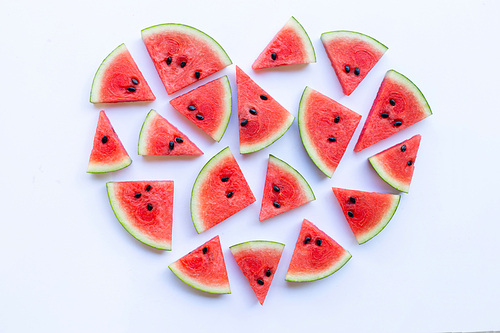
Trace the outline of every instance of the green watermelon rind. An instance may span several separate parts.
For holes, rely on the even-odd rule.
[[[377,155],[375,155],[367,159],[371,162],[370,163],[379,176],[391,186],[396,189],[405,193],[409,193],[410,184],[405,183],[401,182],[394,178],[389,175],[385,170],[384,166],[379,161]]]
[[[357,239],[358,244],[360,245],[365,243],[373,238],[383,230],[392,219],[399,205],[401,197],[400,195],[393,195],[394,199],[392,205],[388,210],[386,214],[381,218],[379,222],[371,231],[366,233],[358,238]]]
[[[139,135],[138,146],[138,154],[141,155],[147,155],[147,144],[148,144],[147,140],[151,122],[155,117],[159,116],[157,112],[153,109],[151,109],[147,115],[144,121]]]
[[[226,99],[225,97],[225,106],[226,104],[223,120],[218,130],[213,134],[212,138],[218,142],[221,140],[228,126],[232,111],[232,93],[231,88],[227,74],[225,77],[224,75],[225,80],[220,80],[223,81]]]
[[[128,166],[132,163],[132,159],[127,155],[128,156],[124,156],[123,160],[112,164],[108,163],[104,165],[102,164],[89,162],[88,167],[86,172],[89,173],[106,173],[115,171],[120,170]]]
[[[316,61],[316,56],[314,48],[310,38],[306,31],[296,18],[292,16],[286,25],[295,25],[294,30],[298,33],[296,34],[301,35],[301,40],[303,41],[304,47],[304,51],[306,51],[307,57],[306,63],[315,63]]]
[[[184,274],[183,274],[181,269],[176,266],[180,263],[177,261],[168,266],[168,267],[180,280],[194,288],[202,291],[214,294],[231,294],[230,286],[225,287],[216,287],[203,284],[196,280],[195,280]]]
[[[342,268],[353,256],[344,248],[345,252],[344,256],[337,261],[331,266],[327,268],[322,271],[315,274],[309,273],[311,274],[305,274],[295,275],[287,273],[285,280],[292,282],[310,282],[319,280],[327,277],[333,274]]]
[[[261,249],[265,248],[269,248],[283,251],[285,244],[278,242],[274,241],[260,240],[254,240],[252,241],[248,241],[240,243],[230,246],[230,249],[233,254],[237,253],[241,251],[245,251],[251,249],[261,250]]]
[[[102,79],[106,70],[116,57],[123,52],[127,52],[127,49],[124,42],[117,47],[103,60],[98,69],[94,77],[91,89],[90,96],[90,103],[100,103],[98,95],[101,89],[102,83]]]
[[[287,119],[279,129],[275,131],[273,136],[266,140],[249,145],[240,145],[240,154],[246,154],[255,152],[263,149],[269,146],[275,142],[283,136],[288,130],[293,123],[295,118],[290,112]]]
[[[360,39],[369,44],[373,47],[377,49],[382,53],[385,53],[388,49],[388,47],[374,38],[362,33],[353,31],[345,30],[339,30],[335,31],[331,31],[327,32],[321,34],[321,39],[323,43],[329,43],[332,39],[344,37]]]
[[[425,118],[433,114],[431,109],[425,97],[419,88],[408,78],[404,75],[392,69],[387,71],[385,78],[389,80],[393,80],[398,82],[401,85],[412,92],[419,102],[424,111],[424,118]]]

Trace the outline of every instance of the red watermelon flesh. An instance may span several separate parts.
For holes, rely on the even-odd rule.
[[[431,110],[425,98],[419,89],[407,78],[401,74],[393,70],[389,70],[386,74],[382,82],[369,114],[362,130],[354,151],[358,152],[424,119],[432,114]]]
[[[99,118],[94,138],[93,147],[91,153],[87,170],[88,173],[101,173],[115,171],[126,167],[131,164],[132,161],[129,156],[105,113],[102,109],[99,114]]]
[[[304,219],[286,276],[284,280],[296,282],[305,282],[312,281],[324,278],[334,273],[344,266],[351,259],[351,254],[347,251],[334,240],[308,220]]]
[[[139,155],[202,155],[203,153],[188,137],[156,112],[155,110],[151,110],[148,114],[141,129],[139,140]]]

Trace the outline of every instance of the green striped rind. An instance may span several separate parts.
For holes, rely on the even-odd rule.
[[[103,61],[99,67],[94,77],[91,89],[90,96],[90,103],[100,103],[100,92],[102,88],[102,80],[105,73],[108,68],[114,61],[116,57],[124,52],[128,52],[128,51],[124,43],[122,43],[109,54]]]
[[[279,129],[275,131],[273,136],[266,140],[256,143],[252,145],[240,145],[240,154],[245,154],[255,152],[265,148],[269,146],[283,136],[288,130],[292,124],[295,118],[290,112],[289,116]]]
[[[394,70],[388,70],[384,78],[394,83],[396,82],[412,93],[418,101],[420,105],[423,110],[425,117],[432,115],[431,109],[426,99],[420,90],[412,81],[402,74]]]
[[[392,177],[387,173],[383,163],[380,163],[379,159],[377,155],[376,155],[374,156],[373,156],[368,159],[372,166],[382,179],[383,179],[390,185],[396,189],[403,192],[408,193],[409,191],[410,185],[407,183],[400,182],[396,179]]]
[[[302,175],[295,169],[287,163],[271,154],[269,157],[269,162],[278,166],[279,166],[279,168],[284,170],[290,173],[295,176],[296,181],[300,184],[300,187],[308,200],[308,202],[316,199],[312,189],[308,183]]]
[[[222,138],[227,128],[230,119],[232,108],[232,96],[231,87],[227,76],[220,79],[223,86],[224,92],[224,98],[223,102],[225,106],[224,109],[224,116],[219,128],[213,135],[213,139],[219,142]]]
[[[315,51],[312,43],[306,31],[300,23],[292,16],[286,24],[285,26],[292,28],[301,39],[303,44],[303,50],[307,56],[305,63],[316,63],[316,58]]]
[[[89,162],[87,173],[105,173],[119,170],[124,168],[130,165],[132,162],[131,158],[127,155],[128,156],[124,156],[123,160],[117,162],[112,164],[108,164],[110,163],[104,165],[99,163],[93,163]]]
[[[314,281],[325,278],[331,275],[340,269],[351,259],[352,255],[346,250],[344,256],[334,263],[329,267],[320,272],[314,273],[309,273],[307,272],[303,274],[298,274],[296,275],[288,273],[285,278],[286,281],[297,282],[307,282]]]
[[[400,201],[401,195],[393,195],[393,200],[392,204],[385,215],[381,218],[379,222],[373,229],[362,235],[357,238],[358,244],[362,244],[368,241],[374,237],[383,230],[390,221],[396,211]]]
[[[377,40],[367,35],[357,32],[345,30],[334,31],[326,32],[321,35],[321,39],[323,43],[327,44],[331,42],[332,40],[340,38],[358,39],[370,45],[381,53],[385,53],[387,51],[388,47],[381,43]]]
[[[148,155],[147,146],[148,148],[148,142],[147,138],[149,137],[149,131],[151,124],[151,123],[158,115],[158,113],[153,109],[151,109],[146,118],[141,128],[140,135],[139,133],[138,150],[138,154],[141,155]]]
[[[171,271],[182,281],[191,286],[199,290],[210,293],[217,294],[231,294],[230,286],[218,286],[220,287],[209,285],[202,284],[199,280],[195,280],[188,276],[183,273],[179,266],[179,262],[177,261],[168,266]]]
[[[284,244],[277,242],[273,241],[259,240],[255,240],[253,241],[249,241],[237,244],[230,247],[230,249],[233,254],[234,255],[242,251],[255,250],[269,249],[273,250],[282,251],[285,246]]]

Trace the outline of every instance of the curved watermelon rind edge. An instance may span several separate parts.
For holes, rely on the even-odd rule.
[[[349,251],[344,249],[346,253],[341,260],[337,261],[336,264],[330,267],[319,274],[309,275],[291,275],[290,277],[288,272],[284,280],[291,282],[310,282],[319,280],[327,277],[333,274],[342,268],[352,257]]]
[[[227,76],[228,75],[221,77],[225,79],[223,85],[225,86],[226,96],[228,96],[228,102],[226,102],[227,109],[228,111],[225,116],[224,121],[222,122],[220,127],[216,134],[212,137],[218,142],[220,142],[226,131],[229,124],[230,118],[232,114],[232,92],[229,80]]]
[[[216,288],[204,285],[190,278],[186,275],[182,273],[180,269],[176,267],[177,265],[177,261],[168,266],[168,267],[172,272],[175,275],[182,281],[188,285],[198,290],[214,294],[231,294],[230,286],[228,284],[227,288]]]
[[[361,237],[357,238],[358,244],[360,245],[366,243],[380,233],[387,225],[392,219],[399,205],[401,197],[400,195],[393,195],[398,198],[396,199],[391,208],[387,213],[382,219],[383,222],[378,225],[371,233],[367,233]]]
[[[317,61],[316,54],[314,47],[310,38],[307,32],[297,19],[293,16],[290,18],[292,19],[300,26],[301,30],[305,35],[306,38],[307,36],[307,40],[309,43],[309,47],[312,52],[312,57],[311,57],[312,61],[307,62],[310,63],[314,63]],[[306,52],[309,54],[310,57],[311,55],[310,52]],[[305,38],[302,39],[305,40]]]
[[[424,95],[415,83],[407,77],[399,72],[393,69],[387,71],[386,77],[393,73],[404,79],[401,83],[408,87],[408,86],[414,88],[413,90],[419,94],[416,94],[416,97],[421,97],[423,100],[422,107],[423,105],[424,110],[427,110],[426,117],[427,117],[433,114],[429,104],[426,99]]]
[[[383,166],[379,162],[376,155],[373,156],[369,158],[368,159],[368,160],[374,169],[381,178],[388,184],[394,188],[405,193],[409,193],[409,185],[398,181],[392,177],[390,177]]]
[[[98,100],[97,102],[98,96],[92,96],[100,91],[101,83],[98,79],[102,78],[102,74],[108,66],[107,66],[119,53],[119,51],[123,52],[121,49],[126,47],[124,43],[122,43],[107,55],[105,59],[101,63],[98,68],[95,74],[92,84],[90,94],[90,103],[100,103]]]
[[[154,116],[158,115],[158,113],[153,109],[151,109],[148,113],[141,127],[140,134],[139,132],[138,149],[138,155],[147,155],[146,146],[147,148],[147,142],[146,138],[148,137],[148,133],[150,125],[151,122]]]
[[[257,244],[262,245],[268,245],[274,248],[283,250],[285,246],[285,244],[276,241],[260,240],[254,240],[250,241],[242,242],[229,247],[232,253],[234,254],[233,250],[234,251],[238,251],[245,250],[249,248],[257,248],[259,249],[263,247],[257,247]],[[255,247],[252,246],[255,245]]]
[[[240,154],[246,154],[255,152],[263,149],[269,146],[278,140],[286,133],[293,123],[295,119],[295,115],[294,117],[290,112],[288,119],[287,117],[287,122],[284,122],[284,124],[279,130],[275,132],[275,136],[274,136],[270,139],[263,142],[256,143],[252,145],[240,146]]]
[[[86,173],[106,173],[120,170],[124,168],[129,166],[132,162],[132,159],[127,155],[123,160],[113,164],[109,164],[104,165],[96,163],[89,163]]]
[[[270,161],[275,160],[272,162],[277,162],[287,169],[293,174],[296,174],[299,182],[304,184],[307,185],[307,189],[306,186],[302,186],[303,190],[308,193],[308,196],[309,202],[315,200],[316,198],[313,191],[311,187],[307,181],[302,175],[302,174],[295,169],[291,165],[284,161],[271,154],[270,153],[270,158],[269,156]],[[306,190],[308,189],[309,191]]]
[[[352,36],[353,34],[363,36],[361,37],[367,41],[373,42],[371,44],[377,45],[381,47],[382,52],[388,51],[388,47],[376,39],[368,35],[359,32],[346,30],[334,30],[336,31],[332,31],[326,32],[321,34],[321,37],[320,37],[323,42],[327,42],[326,38],[334,34],[339,34],[344,33],[348,34]]]

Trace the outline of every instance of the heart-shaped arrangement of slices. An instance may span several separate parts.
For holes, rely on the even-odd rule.
[[[224,49],[211,37],[192,27],[179,24],[160,24],[142,30],[142,38],[167,92],[171,94],[205,78],[232,64]],[[107,190],[111,206],[118,220],[129,233],[141,242],[159,249],[171,250],[172,236],[174,182],[166,181],[107,182]],[[331,177],[338,165],[362,117],[358,114],[319,92],[306,86],[299,105],[298,124],[303,145],[313,162],[326,176]],[[256,201],[239,166],[230,149],[226,147],[210,159],[201,170],[192,188],[191,215],[195,229],[199,233],[213,227]],[[358,152],[433,114],[422,93],[407,77],[390,69],[381,84],[354,150]],[[294,117],[236,65],[240,153],[249,154],[269,146],[283,135],[293,123]],[[350,95],[384,54],[387,47],[369,36],[351,31],[332,31],[321,34],[322,42],[345,95]],[[309,220],[304,219],[285,279],[296,282],[312,281],[327,277],[345,265],[352,255]],[[153,101],[155,97],[126,47],[122,44],[112,51],[99,67],[92,85],[90,101],[94,103]],[[228,125],[232,107],[231,87],[227,76],[222,76],[171,100],[170,104],[214,140],[220,141]],[[359,244],[365,243],[379,233],[391,219],[399,204],[401,195],[332,188],[349,225]],[[315,200],[315,195],[304,177],[284,161],[270,154],[259,220],[265,220]],[[211,293],[231,293],[220,240],[216,236],[168,266],[176,276],[193,287]],[[280,261],[284,245],[275,241],[251,240],[229,248],[262,305]],[[316,62],[314,47],[303,28],[293,16],[275,36],[251,66],[256,69]],[[138,155],[199,155],[204,154],[189,138],[155,110],[151,110],[143,122],[138,145]],[[417,135],[369,158],[371,165],[384,180],[399,191],[408,193],[421,136]],[[101,110],[87,172],[92,173],[112,172],[127,167],[131,160],[105,113]]]

